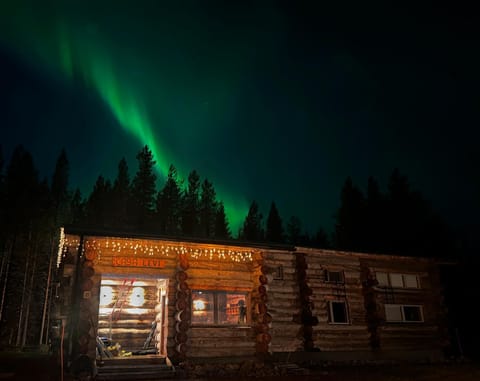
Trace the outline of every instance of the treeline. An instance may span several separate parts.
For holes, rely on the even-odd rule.
[[[421,256],[441,256],[453,253],[453,240],[449,230],[419,193],[411,190],[407,178],[395,170],[391,175],[386,192],[382,192],[374,178],[369,179],[365,195],[348,177],[341,192],[341,203],[335,218],[335,226],[330,236],[321,228],[310,236],[303,227],[300,218],[293,216],[284,222],[276,205],[272,202],[265,221],[256,201],[252,201],[247,215],[237,237],[233,238],[222,201],[218,200],[213,183],[206,179],[202,180],[195,170],[191,170],[185,183],[179,179],[175,167],[171,165],[163,186],[157,191],[154,156],[146,145],[136,155],[138,167],[131,179],[126,159],[122,158],[113,182],[103,176],[98,177],[90,194],[84,198],[79,190],[72,191],[69,184],[69,163],[65,150],[59,154],[51,180],[39,178],[32,156],[21,145],[14,150],[7,166],[0,151],[0,345],[21,346],[46,343],[48,339],[49,312],[54,294],[52,287],[60,226],[71,225],[96,230],[151,233],[177,237],[198,237],[215,240],[241,240],[379,253]]]

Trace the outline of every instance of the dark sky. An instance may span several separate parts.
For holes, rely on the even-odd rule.
[[[213,182],[220,199],[224,200],[234,233],[254,198],[266,216],[271,201],[275,201],[284,220],[297,214],[311,233],[321,226],[331,231],[341,188],[348,175],[363,189],[370,174],[378,179],[384,191],[391,171],[396,167],[409,178],[413,189],[419,190],[454,226],[473,225],[480,210],[479,152],[478,148],[480,64],[478,24],[473,8],[409,5],[400,2],[332,2],[336,5],[318,5],[327,2],[221,1],[32,1],[4,0],[0,5],[0,111],[1,145],[7,160],[14,146],[21,143],[31,152],[42,175],[49,177],[61,148],[65,146],[71,165],[71,184],[81,186],[86,196],[100,173],[113,180],[119,159],[126,156],[132,177],[136,170],[135,155],[145,143],[153,150],[162,177],[172,162],[184,179],[193,168]]]

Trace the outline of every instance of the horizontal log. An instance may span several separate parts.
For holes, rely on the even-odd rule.
[[[199,279],[193,278],[189,280],[189,285],[191,290],[197,290],[195,289],[204,290],[220,290],[243,291],[251,291],[254,286],[253,282],[242,281],[226,279],[219,280],[215,279]]]
[[[241,348],[209,348],[208,351],[202,350],[202,347],[192,347],[188,353],[188,358],[209,358],[220,357],[243,356],[252,356],[256,353],[253,344],[251,347]]]
[[[192,347],[215,348],[225,348],[234,347],[239,348],[246,347],[250,347],[254,344],[255,340],[254,338],[247,338],[235,337],[228,339],[219,340],[218,338],[192,338],[190,336],[187,343]]]
[[[232,327],[227,328],[219,327],[204,328],[196,327],[191,327],[188,333],[189,337],[194,338],[206,338],[213,337],[222,338],[245,337],[253,337],[253,327],[243,328]]]

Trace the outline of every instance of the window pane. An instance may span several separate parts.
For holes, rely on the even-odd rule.
[[[410,322],[419,322],[423,321],[422,317],[421,308],[418,306],[403,306],[404,318],[405,321]]]
[[[247,315],[246,304],[246,294],[236,293],[218,293],[217,298],[218,324],[245,324]]]
[[[392,287],[399,287],[403,288],[403,278],[402,274],[392,273],[390,275],[390,283]]]
[[[417,275],[408,274],[404,275],[404,276],[405,287],[412,288],[416,288],[420,287],[418,285]]]
[[[388,278],[388,274],[383,272],[376,272],[376,278],[380,286],[387,286],[389,285]]]
[[[337,323],[348,323],[347,318],[346,303],[344,302],[338,302],[332,301],[331,304],[331,308],[332,322]]]
[[[402,321],[401,305],[397,305],[385,304],[385,307],[386,321],[393,321],[397,322]]]
[[[192,291],[192,324],[214,324],[214,295],[212,292],[196,291]]]
[[[327,271],[327,281],[331,282],[335,282],[339,283],[343,282],[343,273],[339,271]]]

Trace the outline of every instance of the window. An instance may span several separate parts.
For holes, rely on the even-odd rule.
[[[415,274],[388,273],[382,272],[376,272],[376,278],[380,286],[388,286],[396,288],[420,288],[418,276]]]
[[[192,324],[199,324],[210,325],[215,324],[220,325],[247,324],[247,294],[221,291],[198,291],[192,291]]]
[[[344,283],[344,280],[343,271],[333,271],[325,270],[325,281],[327,282]]]
[[[347,303],[344,301],[330,301],[328,302],[329,314],[329,322],[335,324],[348,324],[348,316]]]
[[[385,304],[385,313],[387,322],[423,322],[423,311],[422,306],[416,305],[409,305],[389,304]]]

